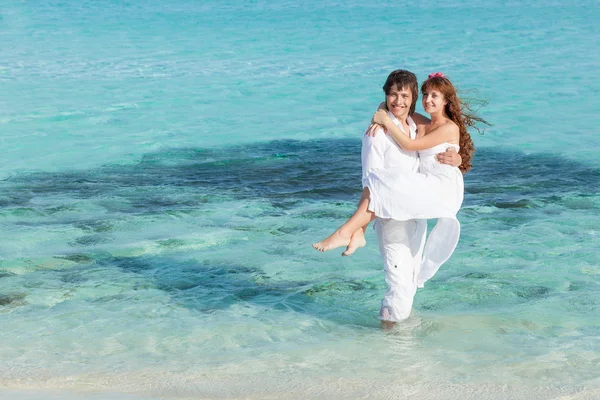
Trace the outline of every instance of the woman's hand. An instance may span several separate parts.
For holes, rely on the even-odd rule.
[[[372,123],[378,124],[384,126],[390,121],[387,110],[383,110],[379,109],[374,115],[372,121]]]
[[[387,129],[385,126],[385,118],[389,119],[386,109],[379,108],[372,118],[371,124],[365,133],[367,136],[374,137],[376,136],[378,130],[381,129],[387,134]]]
[[[372,137],[375,137],[379,129],[381,129],[385,132],[383,133],[387,133],[387,129],[385,128],[386,127],[378,124],[372,123],[371,124],[368,128],[365,133],[365,135]]]

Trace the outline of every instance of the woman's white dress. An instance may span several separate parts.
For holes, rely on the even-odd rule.
[[[458,145],[444,143],[419,152],[420,161],[419,172],[408,172],[394,168],[374,170],[368,175],[367,182],[370,192],[370,199],[369,208],[378,218],[389,218],[397,220],[426,219],[438,219],[437,224],[430,234],[425,245],[422,262],[419,269],[415,274],[415,282],[419,288],[437,272],[439,268],[452,254],[457,245],[460,234],[460,224],[455,217],[462,203],[464,194],[464,186],[462,174],[458,168],[439,163],[435,156],[450,147],[458,149]]]

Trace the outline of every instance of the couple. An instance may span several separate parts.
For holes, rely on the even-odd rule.
[[[414,112],[418,94],[418,83],[415,75],[406,70],[396,70],[389,75],[383,88],[386,96],[385,109],[379,109],[375,114],[371,125],[363,139],[362,157],[363,177],[363,192],[357,209],[353,216],[329,237],[312,246],[320,252],[347,245],[344,255],[350,255],[358,248],[365,245],[364,233],[369,222],[376,219],[375,226],[385,267],[387,290],[381,306],[380,319],[385,322],[396,322],[406,319],[410,314],[416,289],[433,276],[444,262],[450,257],[458,242],[461,227],[455,216],[462,204],[464,190],[462,173],[470,169],[474,146],[467,129],[484,120],[469,112],[469,107],[461,102],[453,85],[442,73],[431,74],[421,87],[423,107],[432,120]],[[427,219],[439,219],[426,241]]]

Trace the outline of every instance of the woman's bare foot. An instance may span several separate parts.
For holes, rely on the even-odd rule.
[[[346,249],[342,254],[342,256],[349,256],[353,254],[358,248],[366,246],[366,242],[363,229],[358,229],[352,236],[350,240],[350,242]]]
[[[322,241],[319,242],[312,245],[312,247],[322,252],[334,249],[335,248],[343,246],[348,246],[350,242],[351,236],[347,236],[343,234],[338,230]]]

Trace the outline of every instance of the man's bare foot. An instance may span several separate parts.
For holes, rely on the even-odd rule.
[[[391,317],[391,313],[388,307],[382,307],[380,311],[380,313],[381,325],[384,330],[388,330],[392,329],[395,325],[396,323],[392,321],[390,321]]]
[[[381,320],[381,325],[382,329],[386,330],[390,330],[393,329],[396,324],[396,322]]]
[[[363,229],[358,229],[352,236],[350,240],[350,242],[346,249],[342,254],[342,256],[349,256],[353,254],[358,248],[366,246],[366,242]]]
[[[338,229],[337,231],[322,241],[319,242],[312,245],[314,248],[322,252],[334,249],[335,248],[343,246],[347,246],[350,242],[351,237],[349,236],[342,235]]]

